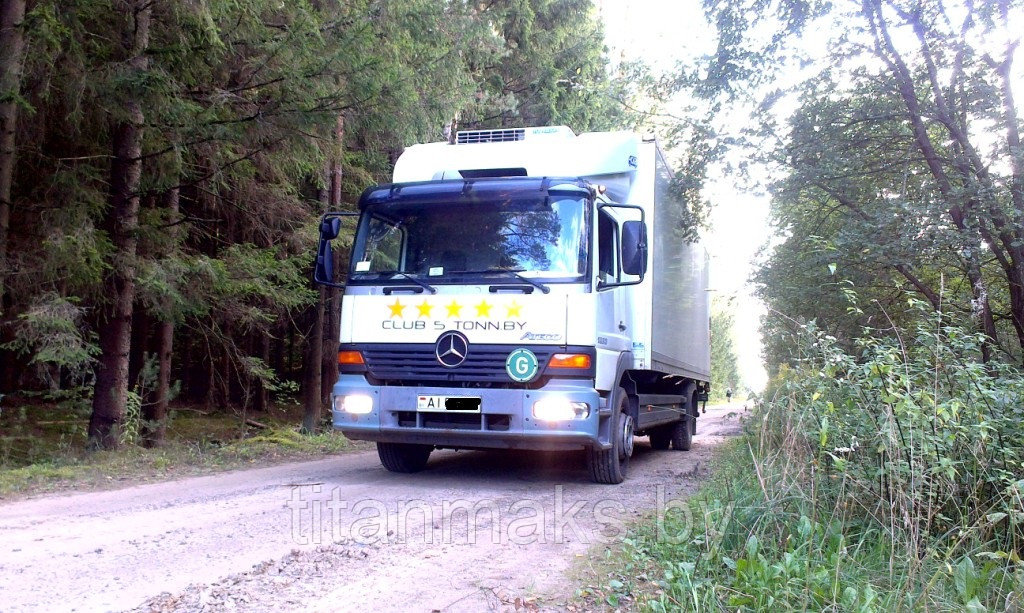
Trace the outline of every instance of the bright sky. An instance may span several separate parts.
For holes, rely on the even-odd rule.
[[[753,289],[748,281],[754,269],[753,262],[756,252],[769,239],[768,198],[742,192],[728,176],[718,174],[712,177],[704,195],[713,205],[710,232],[705,235],[705,245],[711,256],[711,286],[719,299],[731,300],[736,314],[735,339],[741,376],[745,385],[757,391],[762,390],[767,380],[762,360],[759,325],[765,307],[751,295]],[[708,54],[714,51],[713,29],[706,25],[699,0],[596,0],[604,21],[612,59],[644,59],[657,70],[670,70],[679,58]]]

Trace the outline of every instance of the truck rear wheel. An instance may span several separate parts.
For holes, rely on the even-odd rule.
[[[377,442],[377,448],[379,457],[382,464],[388,471],[399,473],[413,473],[421,471],[425,467],[432,449],[429,445]]]
[[[690,450],[692,443],[692,439],[696,429],[696,409],[697,397],[695,391],[684,409],[686,409],[684,419],[673,426],[671,437],[672,446],[675,450],[686,451]]]
[[[651,447],[656,450],[665,450],[669,448],[672,438],[672,430],[673,426],[667,427],[658,427],[648,432]]]
[[[671,435],[671,441],[673,449],[680,451],[686,451],[690,450],[692,443],[692,432],[690,424],[691,417],[688,414],[683,420],[676,423],[673,427]]]
[[[598,483],[611,484],[616,484],[624,482],[633,448],[633,440],[635,423],[628,411],[628,399],[625,390],[620,388],[617,392],[618,402],[610,429],[612,444],[611,448],[606,450],[594,447],[588,450],[587,457],[587,464],[593,481]]]

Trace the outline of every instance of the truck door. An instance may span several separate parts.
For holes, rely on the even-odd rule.
[[[598,244],[597,273],[597,340],[597,388],[602,389],[612,389],[618,382],[614,380],[619,356],[623,351],[631,350],[632,344],[628,324],[631,320],[625,293],[631,288],[621,286],[599,287],[603,284],[617,284],[621,279],[621,264],[619,260],[619,224],[607,210],[599,209],[597,219],[597,240]]]

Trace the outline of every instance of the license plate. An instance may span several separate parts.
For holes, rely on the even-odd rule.
[[[459,412],[474,412],[479,413],[481,410],[481,397],[475,397],[431,396],[418,396],[417,403],[417,409],[420,411],[435,412],[444,412],[448,411]]]

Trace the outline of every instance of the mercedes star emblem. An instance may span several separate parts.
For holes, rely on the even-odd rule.
[[[461,333],[456,331],[448,331],[440,336],[436,343],[435,350],[435,354],[439,363],[443,366],[449,368],[455,368],[461,366],[468,356],[469,343],[467,337]]]

